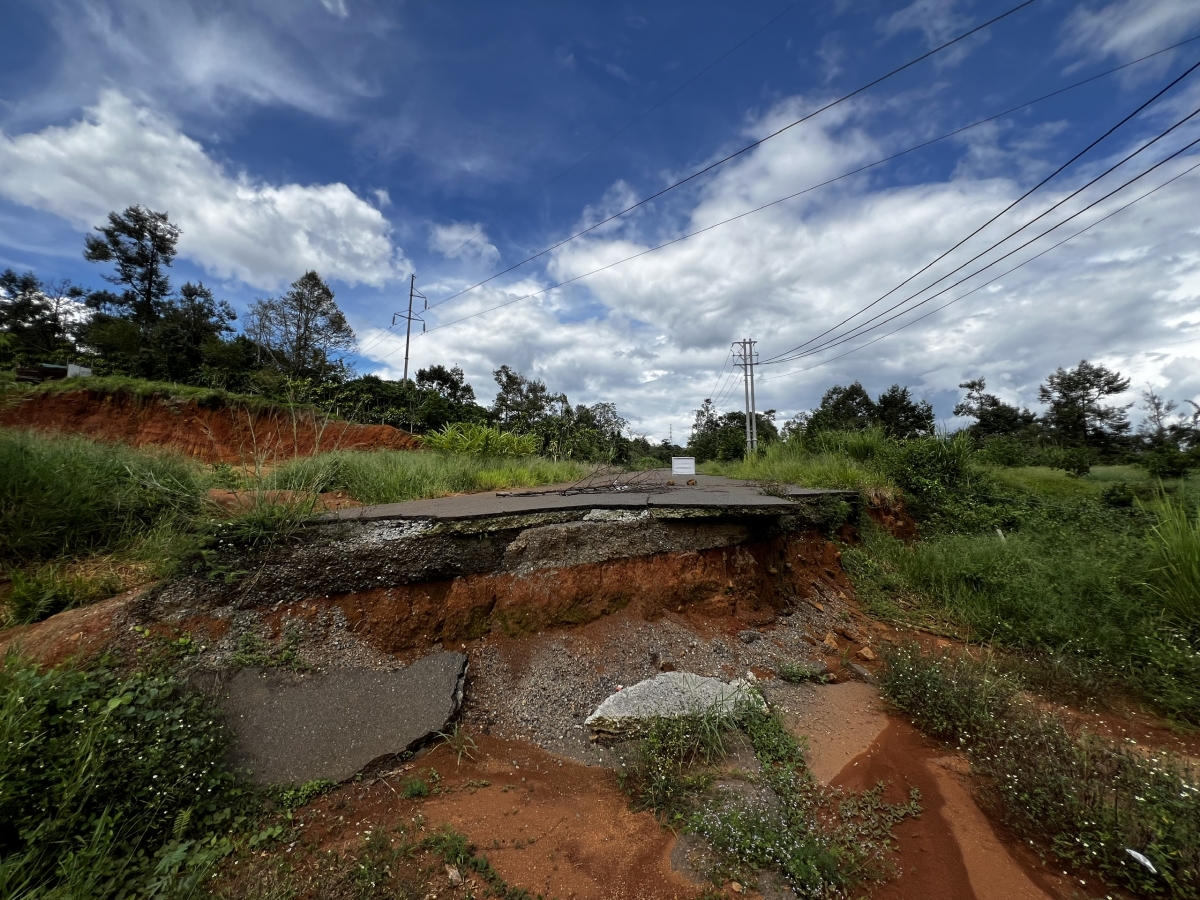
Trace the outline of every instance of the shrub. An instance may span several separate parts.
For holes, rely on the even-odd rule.
[[[1193,509],[1184,501],[1162,493],[1155,505],[1158,520],[1152,525],[1149,537],[1151,560],[1150,588],[1174,617],[1186,623],[1200,624],[1200,503]]]
[[[1173,445],[1164,445],[1153,450],[1146,455],[1144,460],[1148,473],[1155,478],[1181,478],[1186,476],[1193,467],[1193,462],[1189,456]]]
[[[537,435],[520,435],[501,431],[498,427],[491,427],[478,423],[450,423],[441,430],[424,435],[422,439],[425,445],[435,450],[484,456],[522,456],[535,454],[541,445]]]
[[[20,625],[39,621],[66,609],[87,604],[110,597],[120,591],[122,584],[118,577],[111,575],[91,579],[80,576],[66,576],[58,567],[50,566],[30,574],[15,570],[11,573],[11,590],[7,603],[7,624]],[[1,618],[0,624],[6,624]]]

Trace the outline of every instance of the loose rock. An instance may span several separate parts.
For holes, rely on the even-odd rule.
[[[741,641],[746,644],[750,644],[762,639],[762,634],[756,630],[750,629],[739,632],[738,636]]]
[[[597,732],[613,735],[636,733],[651,719],[709,712],[733,712],[739,704],[753,697],[746,681],[736,680],[730,683],[685,672],[667,672],[625,688],[605,699],[585,723]]]
[[[826,634],[826,635],[821,645],[823,651],[827,653],[838,653],[840,649],[835,635],[832,631]]]

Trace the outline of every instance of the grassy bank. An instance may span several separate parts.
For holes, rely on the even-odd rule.
[[[581,464],[530,457],[492,457],[455,453],[388,451],[337,451],[299,460],[265,473],[239,472],[227,466],[204,466],[176,454],[151,452],[74,437],[0,429],[0,565],[0,576],[9,580],[0,625],[37,621],[64,609],[104,599],[132,586],[171,575],[183,560],[194,559],[219,539],[236,539],[243,547],[263,549],[312,515],[317,492],[340,489],[362,503],[381,503],[576,481],[588,472]],[[227,486],[252,491],[258,500],[235,514],[206,501],[207,489]],[[274,503],[273,487],[302,492],[285,503]]]
[[[926,656],[913,647],[892,652],[882,678],[883,693],[930,735],[955,743],[969,754],[974,769],[985,777],[986,794],[1010,824],[1062,858],[1101,872],[1105,878],[1141,896],[1200,898],[1200,785],[1197,774],[1168,757],[1066,730],[1060,721],[1018,700],[1019,684],[983,663]],[[1149,867],[1129,853],[1129,849],[1149,859]]]

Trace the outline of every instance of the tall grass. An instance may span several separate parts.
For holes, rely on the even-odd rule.
[[[577,462],[552,461],[539,457],[493,457],[435,452],[381,451],[336,451],[290,462],[267,477],[270,487],[298,490],[343,490],[362,503],[375,504],[445,496],[454,494],[576,481],[587,473],[587,468]]]
[[[1149,538],[1151,553],[1151,576],[1149,586],[1172,615],[1185,623],[1200,624],[1200,503],[1193,509],[1185,499],[1177,499],[1162,493],[1154,507],[1158,521],[1152,526]]]
[[[46,436],[31,432],[0,429],[0,556],[0,562],[24,563],[75,554],[119,549],[166,521],[187,519],[198,508],[201,494],[200,468],[178,455],[141,452],[121,445],[102,444],[78,437]]]

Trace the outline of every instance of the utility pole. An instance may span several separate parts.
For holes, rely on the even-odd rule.
[[[746,417],[746,427],[745,425],[747,456],[755,453],[758,447],[754,387],[754,367],[757,355],[754,351],[755,341],[747,338],[733,343],[735,358],[734,365],[743,368]]]
[[[408,375],[410,352],[411,333],[413,321],[420,321],[422,325],[422,334],[425,334],[425,323],[419,314],[414,314],[413,309],[414,299],[420,299],[424,302],[423,311],[428,309],[427,298],[419,291],[415,289],[415,273],[411,275],[407,314],[395,313],[392,319],[392,326],[396,324],[397,319],[402,318],[406,319],[406,340],[403,377],[404,382],[408,379]]]

